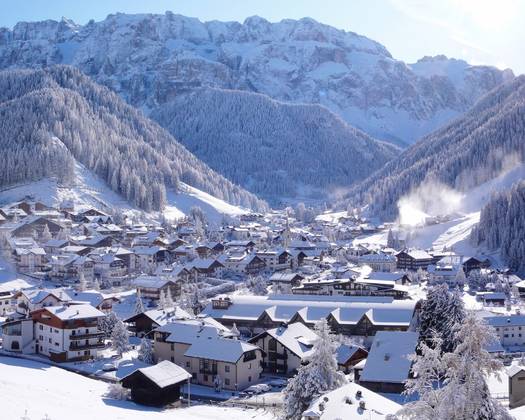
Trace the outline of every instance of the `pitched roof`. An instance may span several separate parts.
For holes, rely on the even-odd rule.
[[[415,332],[387,331],[378,331],[376,334],[366,361],[360,380],[374,382],[402,383],[408,378],[412,362],[409,357],[414,354],[417,344],[419,335]]]
[[[313,349],[313,344],[318,338],[317,334],[301,322],[297,322],[290,324],[281,326],[277,328],[271,329],[261,334],[268,334],[297,356],[303,360],[307,359],[311,356]],[[252,342],[256,341],[254,338]]]
[[[106,315],[100,311],[92,306],[88,304],[78,304],[80,305],[60,306],[49,306],[42,309],[51,313],[63,321],[68,320],[87,318],[92,318],[103,317]]]
[[[121,382],[127,378],[139,372],[141,373],[154,383],[160,388],[164,388],[184,381],[191,378],[191,374],[181,367],[167,360],[164,360],[152,366],[138,369],[121,379]]]

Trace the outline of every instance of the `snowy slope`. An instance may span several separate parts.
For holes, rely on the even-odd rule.
[[[137,15],[113,14],[102,21],[79,25],[69,20],[19,23],[12,30],[0,28],[0,68],[31,67],[62,63],[76,66],[99,82],[111,87],[132,104],[148,112],[168,103],[180,93],[201,86],[245,90],[266,94],[272,98],[299,103],[320,103],[356,127],[375,137],[399,143],[411,143],[467,110],[479,97],[513,75],[509,69],[504,72],[491,67],[470,65],[464,61],[449,59],[443,56],[427,57],[409,65],[392,57],[383,45],[358,34],[337,29],[308,18],[297,20],[288,19],[273,23],[254,15],[242,22],[205,22],[168,12],[163,15],[141,14]]]
[[[58,185],[54,179],[46,179],[6,189],[0,191],[0,205],[17,201],[29,197],[43,202],[48,205],[58,205],[65,200],[72,200],[78,208],[89,207],[95,207],[110,213],[115,208],[121,209],[124,213],[137,214],[141,211],[133,206],[122,197],[110,189],[103,181],[77,162],[75,168],[75,178],[69,186]],[[229,204],[197,189],[181,183],[180,192],[167,191],[167,205],[164,211],[164,215],[171,220],[183,217],[188,214],[192,206],[200,206],[210,221],[216,222],[220,221],[223,215],[236,216],[247,212],[247,210]],[[149,213],[150,216],[158,216],[158,213]]]
[[[146,419],[157,420],[178,418],[188,420],[198,420],[213,419],[219,420],[272,419],[271,415],[260,410],[245,410],[218,406],[198,405],[176,409],[160,409],[138,405],[132,402],[109,399],[104,397],[108,387],[107,383],[87,378],[83,376],[37,362],[0,356],[0,388],[2,392],[2,420],[18,420],[23,417],[26,411],[28,419],[77,420],[110,419],[141,420]]]

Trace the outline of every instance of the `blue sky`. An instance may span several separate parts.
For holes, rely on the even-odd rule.
[[[247,16],[258,15],[272,21],[278,21],[284,18],[299,18],[307,16],[339,28],[356,32],[378,41],[387,47],[394,57],[410,62],[427,55],[445,54],[450,57],[462,58],[474,64],[488,64],[503,68],[511,67],[516,73],[525,73],[525,57],[523,43],[525,39],[525,26],[522,21],[525,16],[525,0],[146,0],[68,0],[3,0],[0,26],[11,27],[19,21],[28,21],[48,19],[59,19],[64,16],[82,24],[91,19],[98,21],[115,12],[136,13],[163,13],[167,10],[205,20],[230,20],[243,21]]]

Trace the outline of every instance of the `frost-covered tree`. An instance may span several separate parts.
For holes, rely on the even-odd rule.
[[[140,314],[144,312],[145,310],[145,308],[142,299],[140,289],[137,289],[135,302],[134,313],[135,314]]]
[[[95,279],[93,282],[93,289],[97,291],[100,291],[100,284],[98,279]]]
[[[296,376],[289,380],[287,386],[283,392],[284,396],[283,413],[284,418],[293,420],[302,418],[302,414],[308,407],[312,400],[324,393],[342,386],[346,381],[345,375],[338,371],[338,367],[336,357],[336,352],[338,345],[337,339],[331,334],[328,322],[324,319],[315,324],[315,331],[318,337],[314,344],[312,356],[308,364],[300,367]]]
[[[251,277],[247,279],[246,284],[247,288],[255,295],[263,296],[268,294],[268,285],[266,280],[261,276],[254,276],[256,277]]]
[[[81,292],[85,291],[87,288],[87,283],[83,271],[80,271],[79,275],[79,279],[77,287],[77,289],[80,293]]]
[[[166,309],[167,307],[167,303],[166,292],[165,294],[163,290],[160,290],[159,295],[159,299],[157,303],[157,308],[160,309]]]
[[[455,277],[455,281],[458,286],[462,288],[467,282],[467,279],[464,271],[462,267],[460,266],[458,269],[458,270]]]
[[[117,316],[114,312],[110,312],[110,313],[106,315],[106,316],[99,319],[99,321],[98,325],[99,329],[105,333],[106,337],[110,337],[112,334],[113,330],[115,326],[119,320]]]
[[[168,308],[173,308],[175,305],[170,289],[168,289],[165,294],[165,307]]]
[[[154,357],[153,348],[151,342],[148,338],[144,337],[143,336],[138,352],[138,358],[145,363],[149,364],[153,364],[154,362]]]
[[[413,366],[415,378],[407,380],[407,388],[409,393],[419,393],[419,400],[405,405],[399,414],[403,418],[423,420],[468,420],[472,419],[487,420],[508,420],[513,419],[506,409],[494,398],[490,394],[487,383],[487,377],[491,375],[499,376],[502,366],[501,362],[491,356],[485,348],[497,338],[492,330],[473,313],[469,313],[461,323],[455,326],[457,346],[452,353],[439,353],[439,341],[431,348],[422,343],[420,355],[416,356]]]
[[[451,351],[455,348],[456,344],[454,328],[464,318],[465,314],[464,304],[458,289],[451,293],[445,284],[439,284],[429,288],[427,295],[427,299],[423,301],[420,316],[420,335],[423,340],[427,340],[427,344],[431,342],[432,337],[437,333],[442,340],[442,351]]]
[[[52,235],[47,224],[45,224],[41,236],[41,238],[44,243],[52,239]]]
[[[129,334],[127,329],[123,321],[119,319],[115,324],[111,333],[112,348],[118,352],[116,353],[120,356],[129,349]]]

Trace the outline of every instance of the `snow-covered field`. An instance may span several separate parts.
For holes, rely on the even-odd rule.
[[[5,203],[11,203],[23,199],[28,196],[47,204],[56,206],[65,200],[71,200],[79,207],[95,207],[105,211],[109,211],[114,208],[119,208],[125,213],[131,213],[140,211],[122,197],[113,191],[100,179],[78,162],[75,168],[75,179],[69,187],[59,186],[54,180],[46,179],[6,189],[0,191],[0,206]],[[185,184],[181,183],[181,192],[168,191],[167,196],[168,205],[164,211],[166,217],[172,219],[180,218],[188,214],[192,206],[200,206],[210,221],[219,222],[224,214],[233,216],[242,214],[247,212],[247,210],[229,204],[206,193]]]
[[[217,405],[196,405],[189,408],[167,409],[162,410],[138,405],[132,402],[109,399],[104,396],[107,390],[106,383],[81,376],[56,367],[51,367],[41,363],[27,360],[4,357],[0,357],[0,419],[5,420],[20,420],[27,409],[27,419],[32,420],[41,420],[47,415],[49,420],[124,420],[167,419],[202,420],[207,419],[222,420],[273,419],[273,415],[263,410],[228,408]]]

